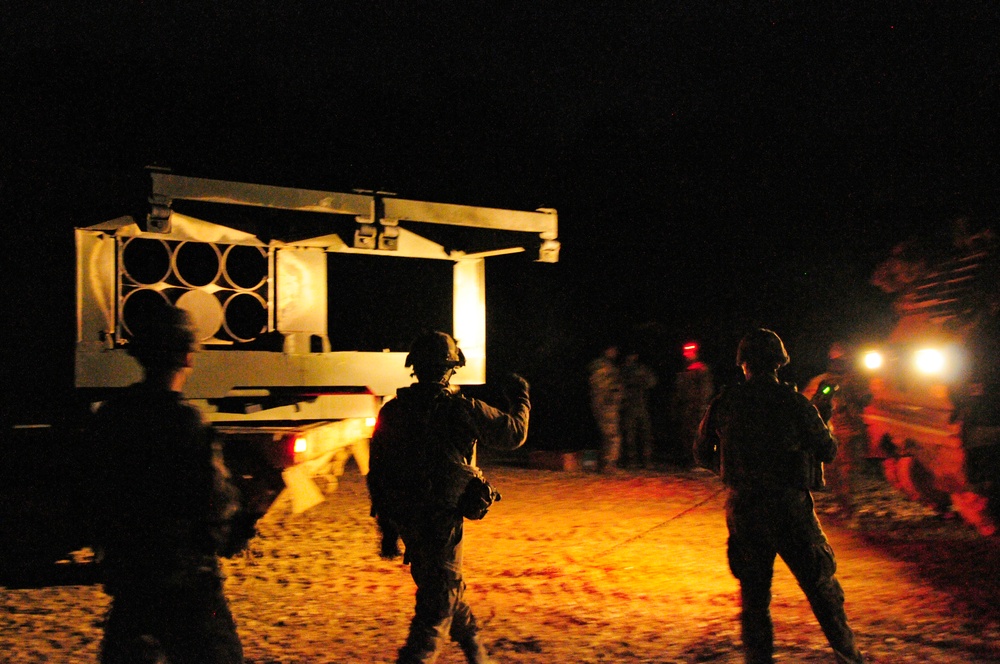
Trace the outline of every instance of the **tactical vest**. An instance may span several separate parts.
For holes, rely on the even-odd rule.
[[[787,488],[812,489],[817,481],[815,456],[809,448],[808,431],[804,425],[809,406],[791,385],[783,384],[755,384],[751,382],[735,386],[726,391],[724,411],[720,415],[719,427],[721,435],[721,472],[725,484],[739,488]]]
[[[400,389],[397,399],[386,405],[372,442],[370,481],[374,506],[379,513],[400,524],[453,516],[460,497],[469,481],[477,472],[469,465],[476,441],[476,435],[463,398],[452,391],[443,389],[435,393],[413,387]]]

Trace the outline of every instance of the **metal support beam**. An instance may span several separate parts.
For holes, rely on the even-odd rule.
[[[376,196],[380,201],[385,219],[533,233],[539,233],[543,239],[557,239],[557,215],[554,210],[532,212],[429,202],[383,197],[376,194],[351,194],[224,181],[152,172],[153,194],[170,200],[179,199],[223,203],[369,217],[374,209]]]
[[[150,174],[153,182],[153,194],[174,200],[178,199],[324,213],[353,215],[367,217],[372,211],[372,196],[339,193],[197,178],[154,172]]]
[[[429,202],[387,197],[380,192],[350,194],[188,177],[152,171],[152,200],[163,201],[168,207],[171,201],[178,199],[332,214],[354,215],[361,222],[375,225],[373,236],[355,238],[355,247],[395,250],[398,233],[396,227],[399,221],[448,225],[502,231],[538,233],[543,242],[540,260],[555,263],[558,259],[558,217],[555,210],[523,211]],[[385,235],[385,240],[376,240],[375,235]]]
[[[408,221],[452,225],[497,230],[515,231],[541,234],[542,239],[557,239],[557,216],[554,211],[533,212],[437,203],[391,198],[385,200],[385,213],[387,217],[404,221]]]

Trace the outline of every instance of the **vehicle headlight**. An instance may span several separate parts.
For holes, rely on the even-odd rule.
[[[916,369],[920,372],[926,375],[938,375],[943,373],[945,366],[945,359],[944,355],[940,350],[928,348],[919,350],[915,354],[914,358]]]
[[[875,350],[864,353],[862,360],[863,365],[866,369],[875,370],[881,367],[884,362],[883,354]]]

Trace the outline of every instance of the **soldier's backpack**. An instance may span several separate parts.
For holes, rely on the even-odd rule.
[[[430,394],[409,388],[400,391],[395,403],[387,404],[373,438],[369,482],[375,512],[399,524],[404,524],[458,513],[467,518],[481,519],[499,495],[478,469],[470,464],[475,438],[475,433],[462,399],[452,389]]]

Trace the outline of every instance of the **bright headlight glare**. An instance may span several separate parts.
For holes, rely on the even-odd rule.
[[[881,353],[877,351],[869,351],[864,354],[862,359],[863,365],[866,369],[873,370],[880,368],[883,365],[884,359]]]
[[[945,359],[943,353],[936,349],[920,349],[915,355],[915,363],[917,370],[924,374],[931,375],[941,374],[945,367]]]

